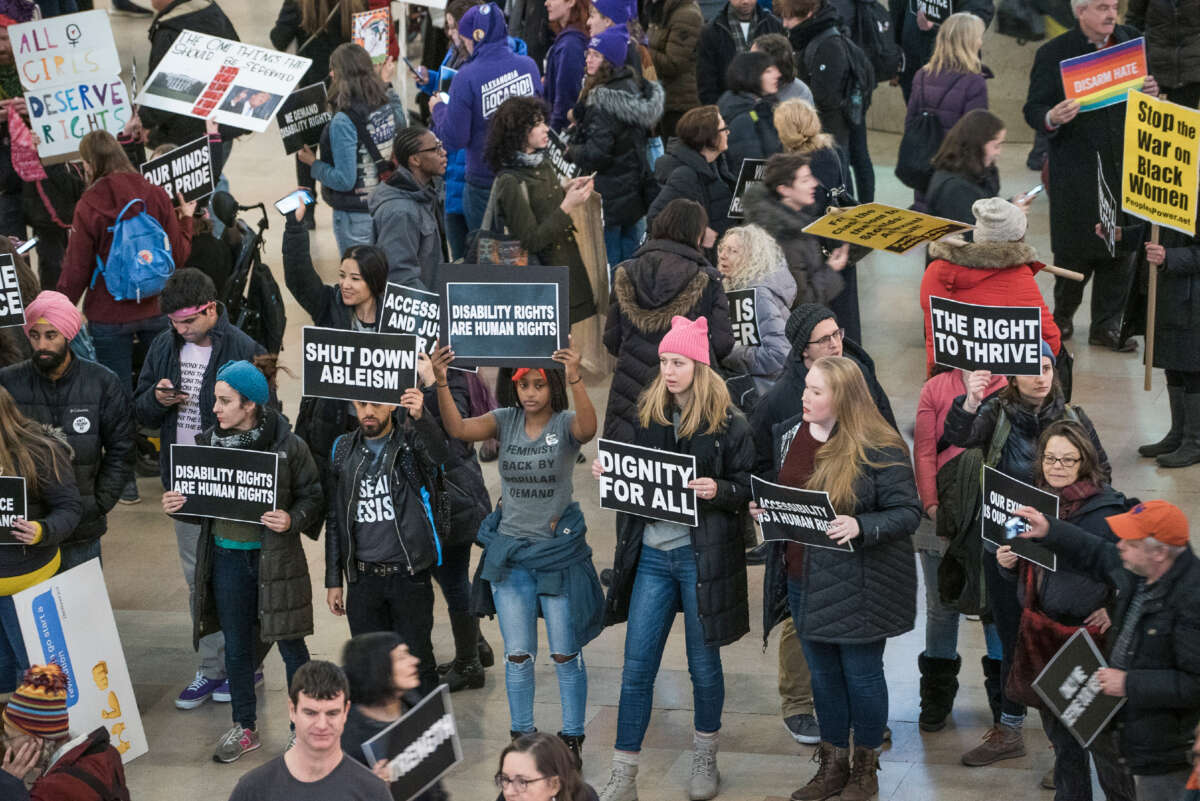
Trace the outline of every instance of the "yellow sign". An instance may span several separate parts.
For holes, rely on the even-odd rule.
[[[934,241],[947,235],[971,229],[971,225],[878,203],[870,203],[827,214],[803,229],[805,233],[896,253],[905,253],[923,242]]]
[[[1196,230],[1196,210],[1200,154],[1200,112],[1137,92],[1129,92],[1125,121],[1121,203],[1123,211],[1148,221],[1192,236]]]

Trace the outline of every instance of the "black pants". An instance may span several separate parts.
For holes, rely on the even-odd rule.
[[[420,691],[424,696],[437,687],[438,679],[431,638],[433,623],[433,590],[430,570],[425,570],[414,575],[398,574],[385,577],[359,574],[356,581],[349,584],[346,602],[346,613],[352,636],[377,631],[392,631],[400,636],[412,654],[419,659]]]
[[[859,203],[870,203],[874,201],[875,189],[875,178],[873,165],[868,148],[867,135],[867,129],[865,123],[860,125],[853,125],[849,126],[848,157],[854,177],[855,197]]]
[[[1167,369],[1165,371],[1166,381],[1169,386],[1179,386],[1184,388],[1185,394],[1200,394],[1200,372],[1182,371]]]
[[[844,283],[844,290],[829,301],[828,306],[835,314],[838,324],[845,329],[845,336],[860,344],[864,344],[862,338],[861,320],[855,264],[848,264],[841,273]]]
[[[469,570],[471,551],[471,542],[443,547],[443,560],[442,565],[432,568],[433,575],[442,590],[448,610],[452,614],[469,614],[470,600],[470,587]]]
[[[1043,710],[1041,716],[1043,728],[1054,749],[1054,782],[1055,786],[1054,801],[1092,801],[1093,797],[1090,771],[1091,753],[1083,748],[1071,733],[1051,712]],[[1119,763],[1106,757],[1102,750],[1095,758],[1098,779],[1107,801],[1134,801],[1134,788],[1132,778]],[[1095,742],[1100,743],[1107,734],[1102,732]]]
[[[1071,319],[1081,304],[1086,284],[1091,280],[1093,284],[1091,300],[1091,322],[1089,330],[1091,335],[1120,331],[1136,269],[1134,253],[1111,259],[1106,258],[1088,261],[1072,261],[1065,259],[1059,261],[1059,266],[1084,273],[1085,281],[1076,281],[1060,277],[1055,279],[1054,294],[1054,316],[1061,319]]]
[[[989,605],[993,621],[1001,641],[1003,654],[1001,665],[1002,714],[1024,716],[1026,711],[1025,706],[1009,698],[1004,690],[1007,684],[1018,634],[1021,614],[1021,607],[1017,597],[1016,584],[1001,577],[999,571],[995,555],[985,550],[982,554],[984,576],[987,586]]]

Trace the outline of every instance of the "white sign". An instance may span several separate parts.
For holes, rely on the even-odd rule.
[[[204,119],[214,116],[218,123],[259,132],[266,131],[282,101],[293,92],[311,63],[310,59],[230,40],[185,30],[178,37],[148,79],[136,99],[137,104],[178,114]]]
[[[112,743],[126,764],[148,751],[148,745],[98,558],[94,559],[14,595],[13,599],[30,664],[58,663],[69,679],[67,703],[70,729],[76,733],[88,733],[103,725],[109,732]]]

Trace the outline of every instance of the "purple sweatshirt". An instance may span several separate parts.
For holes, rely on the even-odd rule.
[[[585,61],[588,38],[583,32],[568,27],[558,34],[548,52],[545,61],[545,75],[544,96],[550,108],[549,125],[557,132],[568,127],[567,113],[578,100],[586,69]]]

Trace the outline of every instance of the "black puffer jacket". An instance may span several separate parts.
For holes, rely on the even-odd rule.
[[[690,530],[697,568],[697,601],[706,646],[719,647],[736,641],[749,631],[748,594],[741,515],[745,515],[750,497],[750,475],[754,461],[753,444],[747,420],[733,407],[728,410],[725,429],[716,435],[703,434],[681,441],[676,439],[674,426],[654,424],[648,429],[638,428],[630,441],[638,445],[695,456],[697,476],[716,479],[717,493],[711,500],[698,499],[699,525]],[[617,544],[614,556],[612,582],[606,599],[605,624],[610,625],[626,621],[642,545],[642,535],[647,519],[636,515],[617,513]]]
[[[637,81],[628,67],[620,67],[608,82],[593,89],[574,109],[575,124],[566,157],[580,167],[581,174],[596,172],[595,187],[602,197],[605,225],[631,225],[646,214],[642,188],[652,177],[646,153],[646,141],[652,127],[662,118],[664,98],[662,86],[654,81]]]
[[[1200,0],[1129,0],[1125,23],[1146,33],[1148,69],[1160,86],[1167,90],[1200,80]]]
[[[843,291],[845,282],[840,272],[831,269],[827,264],[820,238],[803,232],[803,228],[816,220],[806,211],[796,211],[788,207],[761,182],[748,186],[743,199],[747,222],[761,226],[775,239],[783,250],[790,271],[797,284],[797,292],[794,304],[817,303],[826,305]]]
[[[721,236],[731,224],[728,214],[735,177],[729,172],[724,154],[710,163],[700,153],[677,141],[656,161],[654,175],[660,189],[647,214],[647,226],[651,227],[656,216],[671,201],[678,198],[686,198],[697,202],[704,207],[708,215],[708,225]]]
[[[725,90],[726,70],[738,52],[730,22],[731,7],[728,3],[703,29],[699,41],[697,68],[697,86],[701,104],[715,104]],[[749,27],[748,43],[765,34],[784,32],[781,20],[760,6],[756,6]]]
[[[726,91],[717,103],[722,118],[729,130],[728,139],[728,148],[724,155],[731,173],[737,177],[745,159],[764,159],[781,152],[783,148],[773,122],[774,99],[743,92]]]
[[[134,446],[131,397],[128,383],[120,381],[112,371],[98,363],[74,357],[58,381],[50,381],[28,360],[0,370],[0,383],[9,391],[21,412],[33,420],[60,429],[73,452],[72,464],[82,504],[82,515],[78,525],[65,542],[82,542],[99,537],[107,531],[106,515],[116,503],[126,483],[133,475]]]
[[[921,520],[922,510],[908,454],[902,450],[867,448],[866,459],[885,466],[865,466],[854,486],[855,506],[852,512],[862,532],[853,542],[853,553],[821,548],[804,549],[803,590],[798,604],[800,617],[793,616],[798,636],[820,642],[867,643],[902,634],[913,629],[916,612],[916,573],[911,538]],[[764,578],[764,644],[771,628],[789,613],[785,543],[776,542],[769,551]],[[779,446],[774,456],[776,473],[803,421],[801,415],[774,426],[772,433]]]
[[[943,170],[936,170],[924,196],[925,210],[932,215],[973,225],[975,221],[972,205],[978,200],[997,196],[1000,190],[999,171],[993,166],[988,168],[982,177],[976,178],[960,173]]]
[[[442,538],[444,545],[453,546],[474,543],[482,521],[491,511],[491,504],[473,443],[446,437],[448,447],[443,464],[444,486],[450,502],[450,520]],[[463,419],[470,418],[470,394],[467,374],[458,370],[447,370],[447,380],[454,403]],[[429,414],[441,429],[440,409],[437,399],[437,386],[431,385],[424,389],[424,414]]]
[[[718,272],[693,248],[669,240],[650,240],[636,252],[634,258],[618,266],[613,281],[613,292],[604,334],[604,345],[617,359],[606,410],[603,437],[624,442],[632,441],[636,426],[636,406],[638,397],[658,374],[658,345],[669,329],[672,317],[678,315],[692,319],[707,317],[713,365],[729,354],[733,346],[727,301]]]

